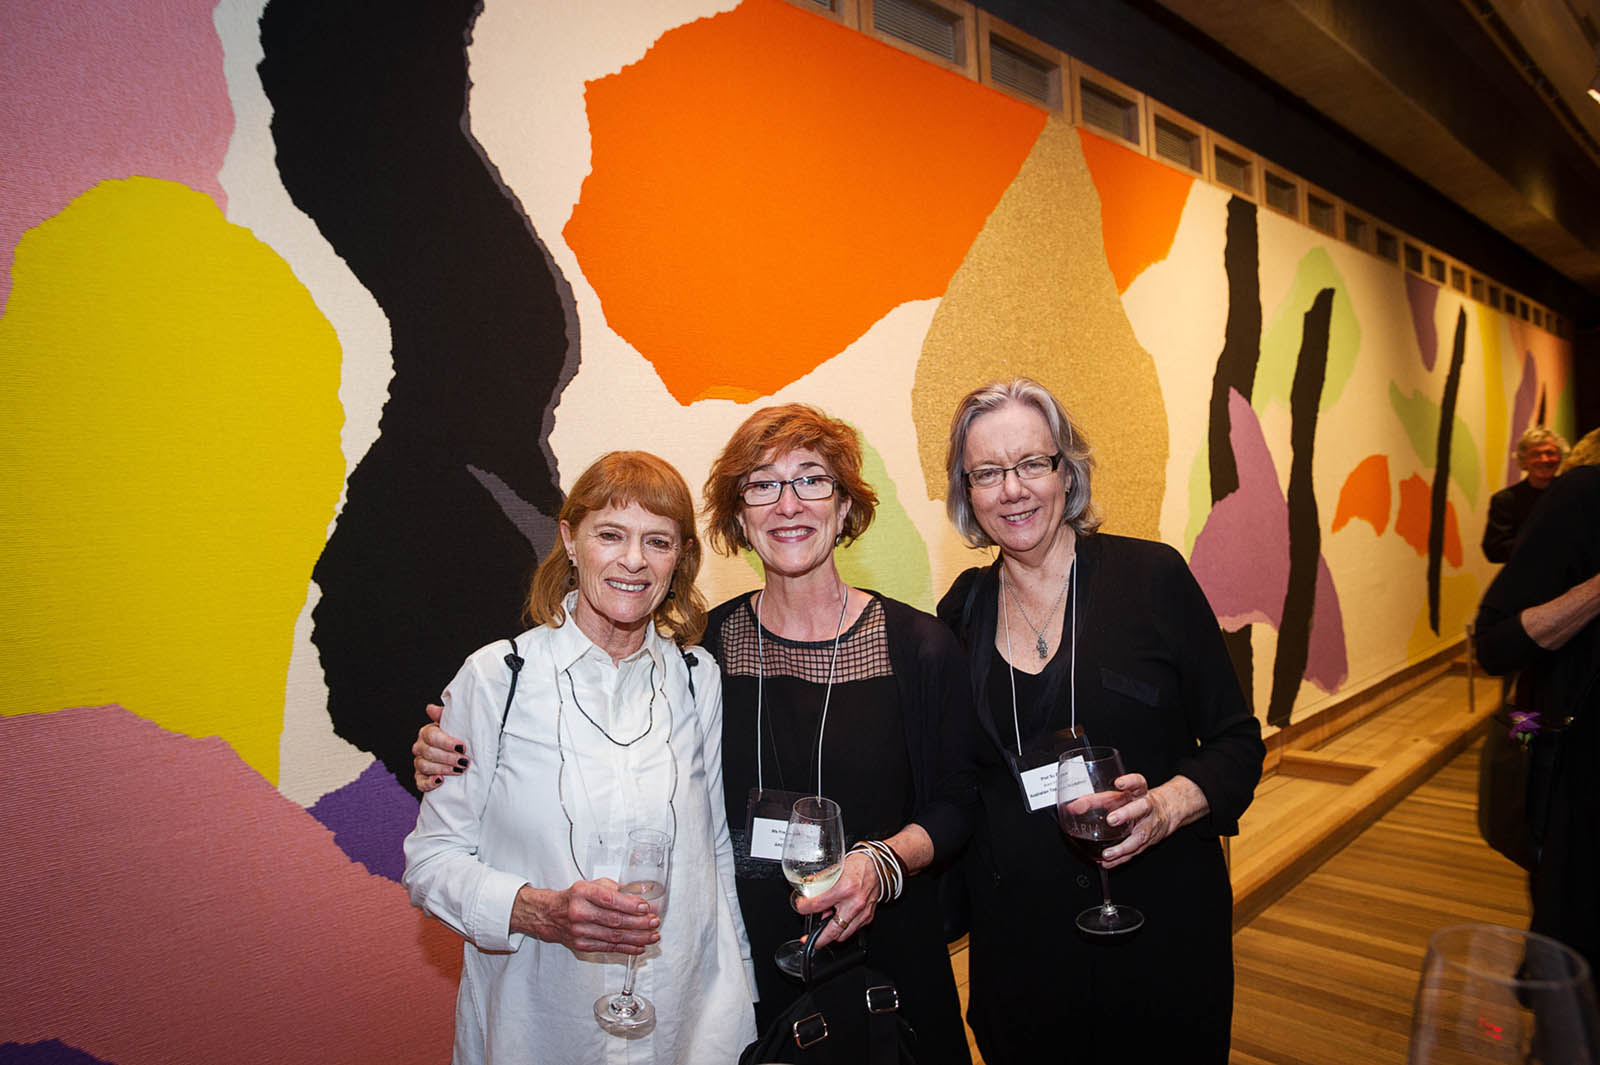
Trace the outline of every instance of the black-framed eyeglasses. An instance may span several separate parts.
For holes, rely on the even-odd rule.
[[[817,501],[829,499],[835,494],[836,486],[834,477],[827,475],[805,475],[788,480],[755,480],[746,482],[739,490],[741,498],[746,506],[760,506],[771,505],[777,502],[786,486],[792,488],[796,497],[804,501]]]
[[[966,471],[965,476],[969,486],[976,488],[991,488],[1000,485],[1004,480],[1007,473],[1015,472],[1021,480],[1030,480],[1043,477],[1057,470],[1063,456],[1058,452],[1051,455],[1030,456],[1009,467],[985,466]]]

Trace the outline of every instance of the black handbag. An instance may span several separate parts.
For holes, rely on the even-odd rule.
[[[823,957],[813,958],[814,935],[807,944],[803,962],[806,990],[740,1056],[739,1065],[915,1065],[915,1033],[900,1012],[899,993],[892,979],[866,965],[867,950],[857,941],[837,945]]]

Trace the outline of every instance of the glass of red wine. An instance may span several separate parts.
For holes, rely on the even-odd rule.
[[[1128,803],[1132,797],[1116,789],[1114,781],[1126,773],[1119,750],[1111,747],[1089,746],[1062,753],[1057,765],[1057,813],[1063,830],[1099,868],[1102,886],[1102,904],[1085,910],[1077,916],[1077,926],[1086,933],[1097,935],[1114,935],[1133,931],[1144,924],[1143,915],[1133,907],[1112,903],[1107,870],[1099,863],[1104,850],[1127,837],[1131,827],[1128,823],[1113,825],[1107,822],[1106,815]]]

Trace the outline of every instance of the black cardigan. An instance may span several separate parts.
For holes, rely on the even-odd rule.
[[[903,603],[869,591],[883,605],[890,659],[899,694],[906,731],[906,746],[913,779],[915,807],[911,821],[926,830],[934,846],[934,866],[944,865],[963,848],[976,823],[977,791],[976,755],[979,743],[965,658],[950,631],[934,617]],[[722,661],[721,629],[731,614],[744,605],[749,595],[739,595],[711,610],[703,645]],[[724,744],[723,761],[748,755]],[[725,721],[737,710],[724,706]]]

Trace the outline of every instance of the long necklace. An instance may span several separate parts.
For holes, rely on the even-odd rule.
[[[1015,686],[1015,668],[1012,664],[1012,650],[1009,628],[1009,618],[1006,609],[1006,584],[1002,567],[1000,590],[1000,613],[1006,641],[1006,657],[1010,682],[1014,732],[1018,756],[1022,756],[1023,751]],[[1069,700],[1070,726],[1076,734],[1076,687],[1075,683],[1076,663],[1076,614],[1077,598],[1074,594],[1070,601],[1069,660]],[[1075,557],[1069,565],[1068,576],[1069,584],[1075,565]]]
[[[827,716],[834,680],[843,622],[848,604],[848,585],[842,592],[840,613],[837,622],[817,741],[817,796],[822,795],[821,778],[822,749]],[[764,654],[762,614],[764,603],[764,590],[756,596],[756,607],[758,658],[758,685],[756,727],[756,752],[758,783],[758,790],[764,790],[764,784],[761,749],[764,676]]]
[[[591,879],[584,871],[575,853],[575,822],[565,802],[564,790],[567,762],[561,737],[563,701],[560,697],[558,676],[555,680],[558,699],[555,727],[559,763],[557,781],[558,802],[569,827],[568,836],[569,854],[581,880]],[[679,765],[672,743],[675,721],[670,698],[666,700],[667,720],[666,748],[672,764],[672,779],[667,798],[671,825],[671,838],[676,839],[677,825],[675,806],[675,796],[680,774]],[[655,682],[654,661],[652,657],[650,678],[651,698],[651,725],[638,737],[626,744],[620,743],[613,738],[579,707],[584,717],[618,747],[628,747],[648,733],[653,725],[653,705],[657,687]],[[590,817],[593,818],[593,804],[582,778],[581,769],[575,765],[586,804],[590,809]],[[569,688],[572,679],[567,669]],[[574,702],[578,702],[574,689]]]
[[[1014,600],[1025,621],[1036,634],[1036,651],[1041,661],[1048,658],[1048,642],[1044,630],[1057,607],[1061,604],[1066,595],[1071,578],[1073,563],[1069,563],[1068,571],[1057,597],[1047,612],[1045,626],[1035,625],[1027,613],[1020,596]],[[1007,583],[1003,565],[1000,574],[1002,585]]]
[[[570,671],[570,667],[564,670],[575,705],[584,718],[609,741],[616,746],[624,748],[631,746],[648,735],[653,727],[653,711],[656,689],[654,659],[651,663],[650,683],[651,693],[648,708],[648,719],[644,730],[637,736],[625,742],[616,739],[583,708],[578,698]],[[558,700],[559,698],[559,683],[557,683]]]

